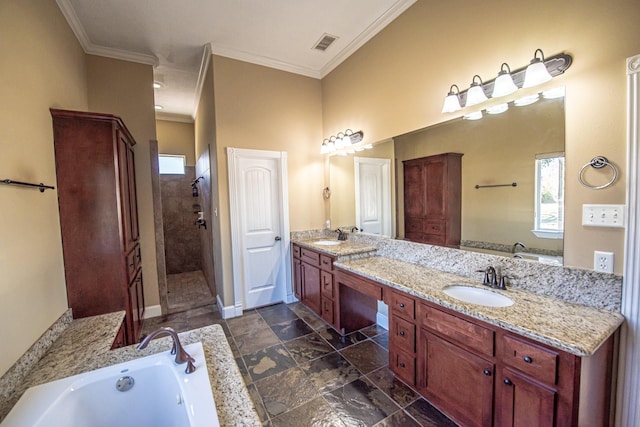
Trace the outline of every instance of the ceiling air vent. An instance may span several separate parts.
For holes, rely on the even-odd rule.
[[[333,36],[325,33],[318,42],[314,45],[313,49],[321,51],[326,51],[329,46],[338,38],[337,36]]]

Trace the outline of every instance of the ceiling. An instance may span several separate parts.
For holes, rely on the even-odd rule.
[[[56,0],[86,53],[154,65],[154,79],[163,86],[155,90],[156,104],[163,106],[158,117],[189,120],[194,116],[202,74],[201,68],[211,53],[320,79],[326,75],[414,3],[416,0],[199,0],[112,0],[106,1],[84,0]],[[338,38],[325,52],[313,48],[325,34]]]

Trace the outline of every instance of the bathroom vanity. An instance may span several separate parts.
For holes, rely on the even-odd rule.
[[[513,300],[513,305],[506,307],[490,307],[467,303],[449,296],[442,290],[449,286],[460,285],[489,289],[478,280],[389,258],[348,251],[351,243],[322,248],[315,246],[312,240],[294,242],[294,274],[305,305],[305,290],[310,286],[320,290],[320,313],[338,332],[345,334],[376,322],[377,300],[383,300],[389,307],[389,366],[396,376],[414,388],[456,422],[466,426],[513,426],[526,420],[529,425],[569,426],[578,425],[610,425],[612,374],[616,331],[624,319],[619,313],[567,302],[515,288],[506,291],[492,290]],[[313,282],[306,283],[308,264],[314,264],[317,256],[319,272],[330,272],[326,282],[312,274]],[[323,270],[321,263],[323,256],[331,261]]]

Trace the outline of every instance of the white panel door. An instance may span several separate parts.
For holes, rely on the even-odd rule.
[[[369,233],[390,236],[391,232],[390,167],[390,159],[363,158],[357,157],[353,159],[355,163],[356,203],[356,225],[363,231]]]
[[[237,226],[239,230],[232,230],[237,238],[233,241],[234,249],[234,272],[237,268],[239,274],[234,274],[234,280],[240,280],[243,297],[242,306],[243,310],[284,301],[286,280],[284,280],[283,270],[285,250],[283,246],[288,239],[283,239],[283,231],[281,157],[259,156],[268,152],[245,150],[235,150],[235,160],[230,164],[234,169],[230,187],[230,193],[234,193],[232,208],[232,227]],[[236,253],[240,259],[236,259]]]

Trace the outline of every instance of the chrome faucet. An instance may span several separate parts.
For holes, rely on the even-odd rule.
[[[184,349],[174,329],[167,327],[163,327],[151,333],[145,337],[137,347],[138,351],[146,348],[150,341],[158,335],[167,334],[171,336],[173,340],[173,345],[171,350],[171,354],[176,356],[175,361],[176,364],[180,364],[187,363],[185,373],[190,374],[196,370],[194,363],[195,359],[188,354]]]
[[[527,248],[525,244],[519,241],[515,243],[514,243],[512,247],[512,253],[515,253],[517,249],[517,247],[521,247],[524,250],[528,249]]]

